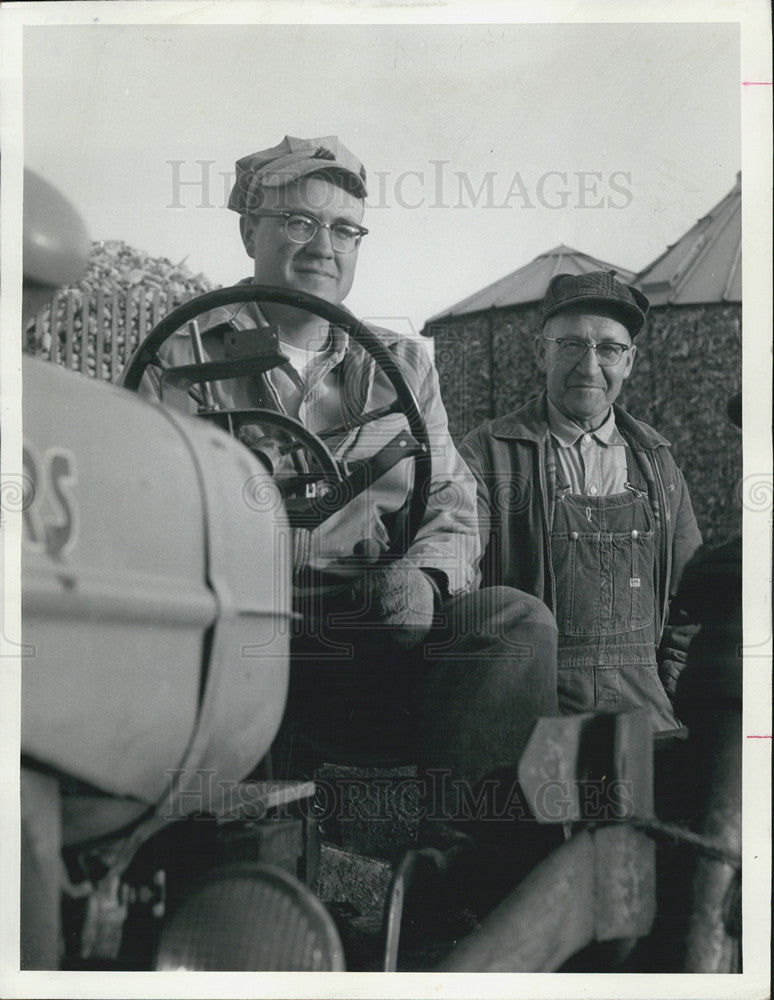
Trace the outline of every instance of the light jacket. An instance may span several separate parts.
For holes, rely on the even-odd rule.
[[[432,466],[425,517],[405,557],[420,568],[438,571],[450,596],[473,588],[480,551],[477,527],[475,482],[451,440],[435,368],[422,343],[385,329],[369,326],[369,330],[384,344],[399,363],[417,399],[428,429]],[[394,390],[371,356],[341,328],[332,327],[333,350],[324,363],[307,372],[301,388],[295,372],[275,367],[267,375],[211,384],[216,402],[225,407],[258,407],[297,410],[298,419],[311,430],[319,432],[319,406],[333,379],[346,415],[353,417],[394,400]],[[345,580],[362,572],[362,556],[354,555],[354,546],[367,540],[383,551],[389,547],[410,499],[413,476],[413,460],[403,459],[309,534],[306,546],[306,567],[331,573]],[[250,354],[250,331],[261,325],[254,303],[217,309],[198,319],[206,361]],[[344,432],[326,442],[336,458],[348,462],[372,456],[408,424],[403,414],[393,414]],[[193,356],[189,335],[184,330],[167,339],[160,352],[163,362],[173,365],[191,364]],[[140,391],[148,397],[159,399],[158,369],[147,369]],[[172,404],[196,412],[196,401],[184,395]]]
[[[478,480],[478,506],[483,555],[480,566],[481,586],[508,585],[540,597],[551,610],[556,611],[556,594],[550,541],[556,477],[547,416],[545,391],[516,411],[488,421],[469,433],[460,446],[460,453]],[[620,407],[614,404],[615,422],[644,474],[658,530],[658,554],[656,578],[658,637],[662,635],[669,616],[670,596],[676,592],[683,569],[702,541],[694,515],[686,483],[669,450],[669,442],[645,423],[636,420]]]

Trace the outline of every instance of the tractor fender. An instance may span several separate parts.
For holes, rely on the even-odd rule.
[[[224,432],[206,422],[174,415],[128,391],[25,357],[23,376],[24,481],[28,493],[22,513],[22,753],[28,760],[84,781],[107,793],[154,804],[177,782],[177,807],[185,813],[209,808],[212,796],[245,776],[265,754],[281,722],[287,692],[291,577],[286,558],[288,526],[279,493],[259,460]]]

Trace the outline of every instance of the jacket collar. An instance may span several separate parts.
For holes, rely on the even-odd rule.
[[[506,440],[516,439],[542,443],[549,434],[546,395],[545,390],[537,396],[531,399],[519,409],[495,419],[490,424],[490,432],[493,437]],[[624,436],[633,439],[645,449],[651,450],[661,446],[669,446],[670,442],[648,425],[636,420],[621,407],[614,403],[613,407],[616,425]]]
[[[227,307],[213,311],[212,315],[217,315],[219,320],[234,321],[241,316],[241,322],[248,321],[251,325],[255,325],[257,321],[257,303],[242,303],[235,306]],[[349,334],[341,327],[331,325],[334,352],[340,361],[349,346]],[[368,330],[389,347],[401,339],[401,335],[389,329],[365,323]],[[353,323],[357,322],[357,317],[342,303],[337,306],[342,312],[351,317]],[[247,277],[240,280],[236,285],[256,284],[254,277]]]

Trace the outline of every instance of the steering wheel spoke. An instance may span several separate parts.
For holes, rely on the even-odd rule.
[[[386,554],[392,557],[406,552],[425,514],[431,465],[427,430],[415,396],[400,364],[386,346],[365,326],[345,310],[310,294],[273,287],[244,284],[209,292],[183,303],[162,319],[132,355],[122,375],[121,384],[136,392],[148,367],[161,368],[161,394],[168,387],[208,400],[212,395],[204,389],[216,381],[259,376],[289,360],[281,352],[281,344],[272,330],[236,331],[254,346],[253,354],[208,361],[193,352],[198,362],[170,368],[161,358],[161,348],[168,339],[184,327],[196,329],[195,319],[217,308],[243,303],[275,303],[303,310],[341,328],[370,355],[395,392],[395,401],[358,415],[343,424],[313,434],[299,420],[269,409],[220,409],[206,401],[197,415],[210,420],[241,440],[263,460],[284,497],[291,525],[313,527],[323,522],[400,461],[409,458],[413,463],[414,483],[409,492],[407,516]],[[387,416],[404,413],[408,426],[371,457],[347,465],[336,460],[325,442]],[[226,330],[221,323],[204,334]]]

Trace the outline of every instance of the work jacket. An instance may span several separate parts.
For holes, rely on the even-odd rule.
[[[372,456],[408,425],[404,414],[391,414],[360,426],[354,425],[358,415],[391,402],[396,396],[391,384],[370,355],[341,328],[331,327],[333,351],[302,379],[286,365],[264,374],[211,384],[216,403],[223,407],[260,407],[289,413],[314,432],[322,430],[319,418],[333,383],[336,407],[341,404],[340,417],[353,426],[325,442],[336,459],[349,463]],[[383,328],[367,327],[397,360],[418,402],[428,430],[432,465],[425,516],[405,557],[416,566],[434,571],[433,577],[450,596],[473,588],[480,550],[476,516],[476,485],[451,439],[434,365],[422,343]],[[413,460],[404,458],[314,530],[297,529],[293,533],[295,571],[321,571],[345,581],[362,572],[364,552],[375,555],[388,549],[408,508],[413,482]],[[216,309],[198,319],[206,361],[252,354],[251,339],[263,320],[253,303]],[[194,361],[189,334],[184,330],[170,336],[159,352],[165,364],[178,366]],[[158,368],[147,369],[140,391],[149,397],[159,399]],[[194,399],[178,393],[171,405],[195,413],[198,407]]]
[[[486,422],[465,436],[459,451],[476,478],[478,486],[478,508],[483,557],[480,566],[481,586],[508,585],[539,597],[556,613],[556,594],[550,539],[556,480],[556,470],[550,440],[545,391],[518,410]],[[702,542],[685,481],[671,454],[668,441],[645,423],[635,420],[622,408],[614,404],[615,422],[643,473],[656,524],[658,557],[655,574],[657,645],[668,621],[670,596],[675,593],[683,568]]]

